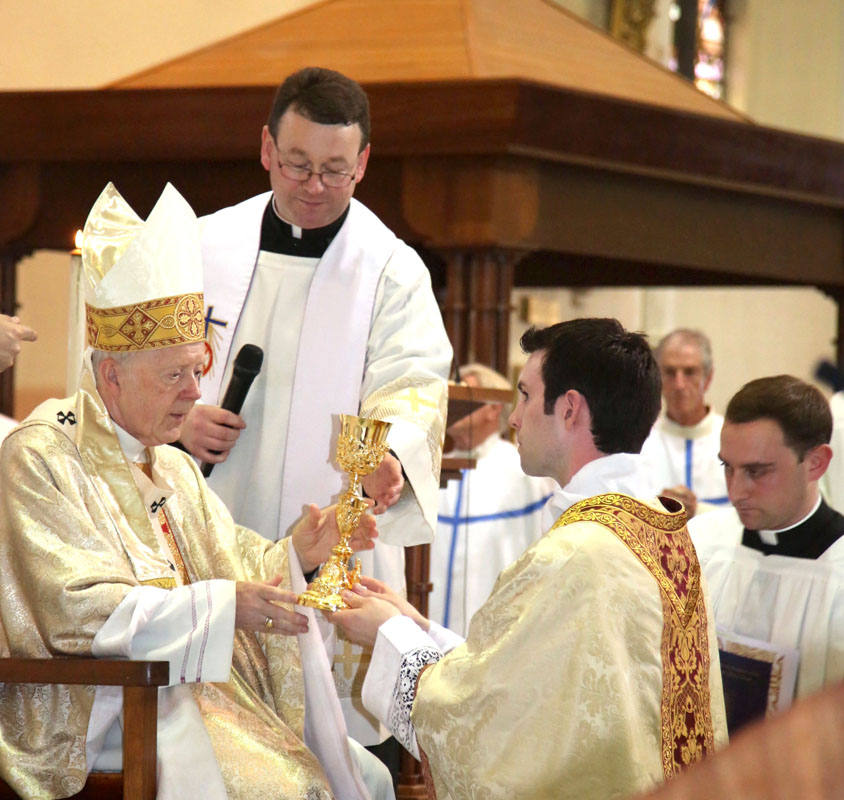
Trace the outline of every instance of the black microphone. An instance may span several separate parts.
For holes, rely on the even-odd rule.
[[[236,357],[231,378],[220,407],[236,414],[240,412],[251,384],[262,368],[263,352],[259,346],[247,344],[241,348]],[[213,469],[214,464],[210,462],[203,462],[201,466],[202,475],[207,478]],[[211,451],[217,453],[220,451]]]

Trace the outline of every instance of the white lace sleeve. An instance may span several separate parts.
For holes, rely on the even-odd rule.
[[[363,686],[362,697],[365,707],[390,729],[399,742],[415,757],[419,757],[415,734],[410,718],[419,674],[425,666],[439,661],[443,655],[442,651],[430,636],[415,624],[409,617],[397,616],[384,623],[379,630],[371,661]]]
[[[416,758],[420,757],[411,718],[412,707],[415,699],[418,677],[425,667],[442,659],[442,653],[435,647],[426,646],[403,654],[398,678],[394,687],[388,727],[398,741]]]

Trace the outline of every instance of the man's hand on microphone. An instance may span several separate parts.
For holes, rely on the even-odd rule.
[[[240,431],[247,426],[240,416],[217,406],[205,405],[195,405],[186,417],[180,436],[180,441],[191,454],[205,462],[216,464],[224,461],[240,435]]]

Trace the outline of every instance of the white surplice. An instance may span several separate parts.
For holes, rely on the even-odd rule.
[[[693,491],[698,500],[700,511],[729,503],[723,466],[720,461],[720,437],[724,417],[710,410],[700,422],[692,426],[679,425],[668,418],[664,413],[658,418],[640,452],[651,464],[656,478],[660,483],[660,490],[680,485],[685,486]]]
[[[797,650],[800,654],[796,692],[797,697],[814,693],[825,685],[844,678],[844,538],[838,540],[818,559],[795,558],[781,555],[768,555],[741,544],[744,527],[733,507],[703,514],[690,521],[689,527],[708,587],[716,624],[719,629]],[[763,541],[768,532],[759,531]]]
[[[255,344],[264,350],[264,366],[252,386],[241,413],[247,425],[225,463],[216,465],[208,483],[225,502],[236,521],[274,540],[285,533],[307,503],[329,504],[347,486],[347,479],[333,462],[339,413],[377,415],[393,424],[387,443],[400,460],[408,481],[400,501],[379,518],[379,539],[374,550],[360,554],[363,572],[404,591],[404,546],[432,541],[435,524],[446,378],[452,353],[431,288],[429,274],[416,253],[398,239],[366,208],[352,199],[348,217],[321,260],[258,251],[261,221],[270,196],[269,192],[203,219],[203,253],[206,303],[209,315],[208,340],[215,343],[216,374],[203,387],[203,402],[218,403],[228,383],[234,358],[244,343]],[[387,734],[364,710],[356,696],[361,650],[343,642],[338,647],[334,673],[351,735],[366,745],[382,741]]]
[[[528,476],[522,471],[517,447],[495,433],[466,455],[478,459],[475,469],[462,471],[459,480],[452,480],[441,490],[437,534],[430,551],[430,579],[434,587],[429,597],[429,618],[465,636],[471,616],[487,599],[501,570],[515,560],[542,535],[541,510],[557,485],[552,479]]]

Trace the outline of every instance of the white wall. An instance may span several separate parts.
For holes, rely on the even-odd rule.
[[[745,111],[756,121],[762,124],[832,138],[844,138],[844,2],[836,0],[730,0],[728,10],[732,27],[728,44],[728,98],[733,105]]]
[[[0,9],[0,90],[25,89],[94,88],[108,84],[131,74],[265,23],[310,4],[308,0],[146,0],[138,3],[127,0],[76,0],[67,3],[56,0],[3,0]]]

